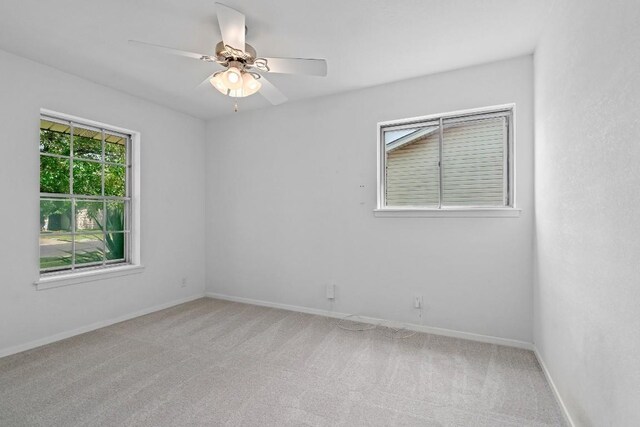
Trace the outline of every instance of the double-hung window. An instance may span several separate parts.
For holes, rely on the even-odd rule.
[[[94,126],[54,116],[40,115],[40,274],[60,272],[70,273],[110,267],[131,263],[131,135],[101,126]]]
[[[513,137],[514,105],[496,107],[379,123],[378,168],[378,211],[459,211],[506,210],[514,207],[514,146]]]

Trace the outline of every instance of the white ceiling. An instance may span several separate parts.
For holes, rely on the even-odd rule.
[[[329,74],[327,78],[291,75],[269,75],[269,79],[292,101],[346,91],[525,54],[532,52],[550,9],[553,0],[335,0],[312,1],[291,0],[221,0],[244,13],[248,29],[247,42],[255,47],[260,56],[314,57],[327,59]],[[169,55],[129,45],[127,41],[133,39],[211,55],[220,37],[214,10],[214,0],[0,0],[0,48],[102,84],[205,119],[231,113],[233,101],[206,85],[198,86],[213,70],[213,65],[187,58]],[[258,94],[239,101],[240,110],[269,107],[268,102]]]

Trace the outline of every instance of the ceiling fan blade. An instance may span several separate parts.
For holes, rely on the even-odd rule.
[[[201,60],[209,58],[215,58],[208,55],[201,54],[172,48],[134,40],[128,40],[129,44],[139,46],[156,50],[175,55]]]
[[[211,73],[213,74],[209,74],[200,84],[195,87],[198,89],[200,89],[204,87],[213,88],[210,83],[211,78],[212,78],[215,73]]]
[[[302,74],[318,76],[327,76],[327,62],[323,59],[299,58],[281,58],[273,57],[271,58],[264,58],[267,62],[269,72],[275,73],[298,74]]]
[[[273,105],[278,105],[283,103],[287,101],[287,97],[285,95],[263,76],[259,80],[261,87],[259,93],[265,98]]]
[[[245,18],[244,14],[232,8],[221,3],[215,3],[217,17],[223,41],[224,44],[238,50],[245,51]]]

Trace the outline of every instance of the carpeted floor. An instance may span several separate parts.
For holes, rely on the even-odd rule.
[[[564,425],[549,387],[533,354],[528,351],[420,333],[406,339],[392,339],[378,331],[352,332],[336,328],[334,319],[211,299],[201,299],[9,357],[0,359],[0,426],[150,426],[285,425],[476,426],[551,426]]]

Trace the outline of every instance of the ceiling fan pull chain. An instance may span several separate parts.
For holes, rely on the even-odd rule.
[[[238,104],[236,100],[234,107],[234,112],[236,112],[237,114],[238,110]]]

